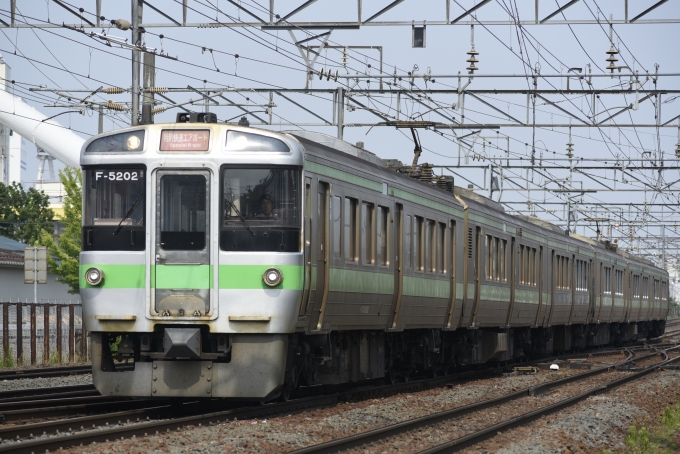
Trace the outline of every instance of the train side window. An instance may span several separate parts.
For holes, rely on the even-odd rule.
[[[451,276],[455,278],[456,268],[456,260],[457,256],[456,251],[456,225],[455,221],[452,221],[450,231],[450,243],[449,241],[450,252],[448,255],[448,259],[450,262]]]
[[[438,264],[437,263],[437,268],[440,273],[445,274],[447,273],[447,263],[448,265],[447,256],[447,252],[448,250],[446,238],[446,224],[442,223],[438,223],[438,233],[437,248],[436,248]]]
[[[486,263],[485,265],[486,277],[489,281],[492,277],[492,247],[491,249],[492,238],[490,235],[486,235],[485,238]]]
[[[616,290],[615,288],[616,295],[621,296],[623,295],[623,271],[621,270],[616,270],[615,276],[616,278],[615,282],[616,284]]]
[[[643,277],[642,280],[642,298],[646,300],[648,299],[648,277]]]
[[[534,265],[534,253],[535,249],[528,247],[526,249],[527,254],[526,265],[526,285],[533,285]]]
[[[507,282],[507,252],[506,254],[507,246],[507,240],[502,239],[499,244],[500,248],[499,255],[499,266],[500,280],[503,282]]]
[[[378,262],[379,264],[385,266],[389,266],[389,231],[390,223],[389,208],[378,206],[377,224],[377,234]]]
[[[605,267],[604,270],[604,294],[608,294],[607,295],[611,294],[611,268],[609,267]]]
[[[332,230],[331,234],[332,236],[332,253],[333,257],[337,258],[341,257],[341,237],[342,225],[341,221],[342,203],[341,197],[337,196],[333,196],[331,202]]]
[[[518,249],[518,270],[519,284],[523,283],[523,262],[524,246],[519,244]]]
[[[424,218],[415,215],[414,232],[414,256],[415,262],[414,269],[420,271],[424,270]]]
[[[357,200],[352,198],[345,198],[344,203],[344,256],[346,261],[351,262],[358,262],[357,245]]]
[[[403,237],[404,244],[404,248],[403,255],[404,253],[404,258],[403,262],[409,270],[412,266],[411,258],[412,230],[412,216],[407,214],[404,229],[404,239]]]
[[[427,264],[426,268],[427,272],[436,272],[436,246],[435,227],[435,222],[427,219],[426,224],[425,239],[425,259]]]
[[[369,265],[375,263],[375,246],[374,242],[375,234],[374,209],[373,204],[367,203],[362,203],[361,210],[361,251],[363,258],[363,263]]]

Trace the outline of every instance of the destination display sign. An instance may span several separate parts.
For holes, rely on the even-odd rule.
[[[161,137],[160,151],[173,152],[196,152],[207,151],[209,148],[210,130],[189,130],[184,129],[180,130],[162,130]]]

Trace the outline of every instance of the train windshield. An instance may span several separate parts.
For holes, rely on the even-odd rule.
[[[145,176],[146,172],[144,167],[95,167],[85,169],[83,235],[83,250],[140,250],[144,249]]]
[[[280,167],[272,168],[254,168],[232,167],[223,168],[221,178],[221,210],[222,216],[220,238],[221,249],[227,251],[252,251],[297,252],[300,248],[301,209],[300,169]]]

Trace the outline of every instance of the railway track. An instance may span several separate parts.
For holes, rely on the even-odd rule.
[[[405,421],[400,423],[297,450],[290,454],[310,454],[333,453],[372,444],[371,449],[381,452],[380,443],[425,427],[432,427],[445,424],[459,417],[490,409],[501,409],[510,402],[549,392],[570,384],[585,381],[614,370],[610,366],[598,369],[535,386],[530,387],[495,398]],[[498,433],[530,422],[540,417],[563,409],[582,401],[595,394],[605,392],[629,382],[644,377],[658,368],[679,360],[680,356],[671,358],[664,352],[654,351],[644,355],[629,358],[616,365],[616,370],[634,363],[643,363],[637,370],[617,379],[604,383],[592,385],[585,390],[551,404],[537,408],[509,418],[499,423],[491,425],[421,451],[420,454],[429,454],[459,451],[492,437]]]
[[[75,366],[47,367],[1,371],[0,372],[0,381],[5,380],[9,380],[29,378],[59,377],[64,376],[88,374],[92,372],[92,365],[77,365]]]
[[[404,383],[376,386],[365,386],[347,389],[326,395],[305,397],[288,402],[232,408],[225,408],[228,404],[223,401],[172,403],[155,400],[125,401],[147,405],[143,408],[134,408],[124,411],[5,427],[0,429],[0,439],[15,439],[22,442],[0,446],[0,452],[40,452],[95,442],[153,434],[176,429],[189,425],[217,424],[228,419],[261,418],[288,412],[334,405],[341,401],[419,391],[460,381],[500,373],[508,368],[499,368],[485,371],[464,372],[451,376],[414,380]],[[618,350],[607,349],[586,354],[562,355],[560,360],[577,357],[619,354]],[[73,411],[72,404],[62,410]],[[51,436],[48,438],[36,438],[42,435]],[[552,361],[544,358],[540,362]],[[31,397],[39,400],[40,395]],[[113,405],[122,402],[108,402]]]
[[[104,396],[98,396],[96,390],[90,385],[24,390],[0,393],[0,418],[4,417],[5,422],[27,421],[36,416],[36,408],[40,408],[40,418],[69,418],[52,421],[44,421],[0,427],[0,440],[12,439],[20,442],[0,446],[0,452],[40,452],[95,442],[142,436],[180,428],[189,425],[197,426],[222,422],[227,419],[262,418],[288,412],[333,405],[341,401],[419,391],[460,381],[502,373],[507,367],[483,371],[465,372],[454,375],[381,386],[375,385],[343,390],[327,395],[306,397],[289,402],[239,407],[221,400],[175,403],[168,401],[148,399],[114,399]],[[619,355],[621,350],[603,349],[595,351],[545,358],[524,365],[562,361],[577,358]],[[659,354],[655,350],[639,347],[647,357]],[[550,383],[535,388],[535,393],[554,385]],[[633,349],[628,348],[628,361],[632,360]]]

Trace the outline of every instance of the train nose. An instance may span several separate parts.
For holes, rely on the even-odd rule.
[[[163,342],[165,358],[189,358],[193,359],[200,358],[201,348],[201,335],[200,328],[164,328],[164,338]]]

